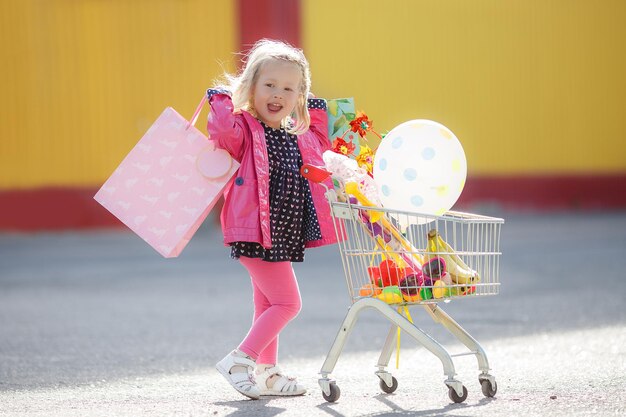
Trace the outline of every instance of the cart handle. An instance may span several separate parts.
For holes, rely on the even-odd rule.
[[[309,164],[304,164],[300,170],[301,175],[308,179],[308,180],[312,181],[316,183],[320,183],[328,178],[332,173],[328,171],[321,167],[316,166]]]

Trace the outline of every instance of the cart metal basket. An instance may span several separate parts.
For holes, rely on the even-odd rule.
[[[326,190],[334,221],[351,305],[321,369],[319,383],[324,398],[330,402],[338,401],[340,390],[336,382],[329,378],[360,313],[365,309],[372,308],[378,311],[392,323],[377,364],[381,390],[388,393],[395,392],[398,381],[386,370],[395,346],[398,329],[403,330],[437,357],[442,362],[449,398],[458,404],[467,398],[467,388],[456,378],[453,356],[476,355],[480,373],[478,377],[484,396],[493,397],[498,389],[495,378],[489,373],[490,369],[486,354],[481,345],[440,307],[438,303],[460,299],[499,294],[500,232],[504,219],[459,212],[448,212],[440,216],[435,216],[362,205],[354,197],[339,201],[334,190]],[[407,319],[397,308],[419,306],[468,348],[469,352],[452,355],[430,335]],[[329,173],[306,164],[302,170],[303,175],[319,183]]]

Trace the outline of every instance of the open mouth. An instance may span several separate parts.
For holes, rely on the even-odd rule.
[[[267,107],[269,112],[272,113],[277,113],[281,111],[283,107],[282,105],[274,103],[269,103]]]

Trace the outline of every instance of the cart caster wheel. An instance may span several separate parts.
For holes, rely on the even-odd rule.
[[[331,382],[329,386],[330,388],[330,393],[331,394],[327,395],[322,391],[323,398],[328,402],[335,402],[339,399],[340,395],[340,390],[336,383],[332,382]]]
[[[449,386],[449,390],[448,394],[450,399],[455,403],[461,403],[466,400],[467,396],[468,396],[468,392],[465,386],[463,386],[463,395],[459,396],[454,388],[450,387]]]
[[[488,379],[484,379],[480,381],[481,385],[482,392],[484,396],[489,398],[494,397],[497,392],[497,384],[494,380],[494,384],[493,387],[491,383]]]
[[[398,382],[396,378],[392,376],[392,384],[393,385],[389,386],[381,379],[380,378],[379,384],[382,391],[389,394],[394,393],[398,386]]]

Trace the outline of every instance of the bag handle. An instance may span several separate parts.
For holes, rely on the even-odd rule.
[[[195,126],[196,122],[203,107],[207,100],[207,95],[203,93],[203,96],[192,117],[188,123],[185,129],[186,130],[188,130],[191,126]]]

